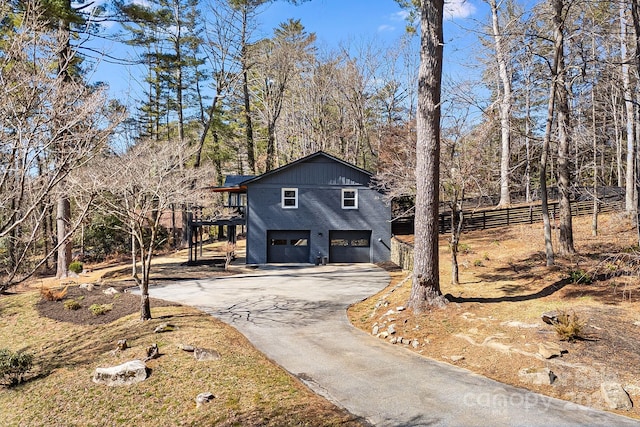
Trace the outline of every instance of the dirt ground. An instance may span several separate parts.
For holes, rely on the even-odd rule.
[[[608,409],[600,394],[600,384],[609,381],[621,383],[635,404],[631,411],[613,411],[640,419],[640,267],[633,262],[638,236],[627,217],[612,214],[600,217],[598,237],[591,236],[591,219],[584,217],[574,219],[574,236],[577,254],[569,257],[557,257],[555,267],[546,267],[541,225],[519,226],[464,234],[461,240],[460,269],[460,285],[451,285],[451,271],[446,236],[442,237],[440,248],[441,288],[450,301],[447,307],[415,316],[408,310],[397,310],[406,305],[411,287],[410,273],[388,266],[392,279],[388,288],[350,309],[349,316],[354,325],[370,333],[376,325],[381,332],[393,323],[397,333],[384,339],[403,337],[418,345],[400,344],[425,356],[459,366],[500,381],[570,401],[602,409]],[[102,290],[110,286],[122,290],[135,284],[127,279],[130,267],[100,265],[72,280],[74,284],[88,282],[100,285],[90,292],[70,286],[68,298],[80,299],[83,310],[65,310],[63,302],[40,302],[38,309],[42,315],[61,321],[80,323],[109,322],[119,317],[139,310],[139,298],[127,293],[121,293],[114,297],[103,294]],[[227,274],[218,266],[208,263],[192,266],[183,265],[184,255],[176,255],[157,258],[152,273],[152,283],[192,278],[212,277]],[[560,340],[553,327],[542,322],[541,314],[553,310],[575,314],[584,325],[580,339],[570,342]],[[525,383],[518,374],[521,369],[548,367],[558,377],[550,386]],[[560,358],[544,359],[538,353],[538,344],[545,342],[558,342],[565,351]],[[85,308],[95,303],[113,305],[113,310],[103,316],[94,316]],[[31,286],[63,286],[65,282],[45,280]],[[241,257],[233,267],[240,273],[244,261]],[[169,303],[152,300],[152,308]],[[237,249],[240,257],[243,249],[241,243]]]
[[[600,391],[601,383],[611,381],[621,384],[634,403],[632,411],[613,411],[640,419],[640,282],[637,264],[623,262],[619,256],[634,258],[638,235],[629,220],[621,215],[600,216],[598,237],[591,236],[591,218],[574,218],[574,238],[578,255],[557,258],[555,267],[545,267],[544,244],[541,225],[522,226],[466,233],[461,240],[463,252],[460,257],[460,285],[451,285],[451,259],[445,235],[440,243],[441,289],[450,302],[446,307],[415,316],[408,310],[397,310],[407,303],[411,285],[408,271],[391,271],[393,281],[387,289],[350,309],[350,318],[355,325],[371,333],[376,325],[379,334],[393,324],[397,333],[381,339],[405,338],[410,344],[400,344],[425,356],[456,365],[503,382],[581,404],[608,410]],[[541,314],[553,310],[576,315],[584,326],[579,338],[573,342],[561,341],[554,327],[541,321]],[[558,377],[551,385],[536,385],[525,382],[518,374],[521,369],[548,368]],[[544,342],[558,343],[565,352],[559,357],[545,359],[538,354],[538,345]]]

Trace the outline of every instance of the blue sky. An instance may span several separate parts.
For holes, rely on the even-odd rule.
[[[310,0],[296,6],[286,1],[280,0],[264,6],[257,19],[259,26],[257,37],[271,37],[274,28],[291,18],[300,20],[308,32],[316,32],[318,48],[329,51],[338,47],[341,42],[379,41],[384,44],[391,44],[396,41],[404,34],[406,26],[406,12],[399,7],[395,0]],[[475,21],[487,21],[487,7],[481,0],[448,0],[446,4],[445,39],[445,74],[455,79],[455,75],[469,75],[465,65],[473,61],[472,57],[479,49],[476,37],[466,29],[476,27]],[[109,66],[103,62],[93,79],[106,81],[111,87],[111,94],[124,101],[128,91],[137,92],[139,87],[139,73],[143,71],[134,66]],[[120,47],[113,45],[107,45],[102,48],[111,53],[119,51]]]

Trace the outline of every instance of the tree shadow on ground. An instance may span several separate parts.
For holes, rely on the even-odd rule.
[[[472,302],[481,303],[521,302],[547,297],[557,292],[569,284],[573,283],[572,278],[565,278],[545,287],[539,291],[531,294],[509,296],[493,297],[456,297],[450,294],[446,294],[445,297],[449,302],[464,303],[468,303]]]

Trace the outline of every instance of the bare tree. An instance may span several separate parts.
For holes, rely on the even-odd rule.
[[[153,255],[159,243],[158,238],[163,215],[169,212],[173,204],[197,203],[203,198],[199,189],[193,182],[202,183],[198,178],[207,168],[187,169],[182,167],[181,159],[190,157],[194,150],[189,148],[187,143],[173,142],[161,142],[146,140],[138,143],[127,152],[121,155],[112,155],[102,161],[99,168],[95,167],[85,171],[85,183],[97,194],[96,205],[103,213],[116,216],[121,220],[126,232],[130,234],[136,248],[133,253],[133,277],[141,291],[141,320],[147,320],[151,318],[149,299],[149,286]],[[142,277],[139,277],[135,265],[140,261]]]
[[[511,204],[510,189],[510,162],[511,130],[512,90],[511,77],[508,65],[507,50],[507,45],[500,24],[498,11],[500,6],[496,0],[487,0],[491,10],[492,22],[492,27],[495,50],[495,58],[498,65],[499,76],[502,84],[502,95],[499,105],[501,137],[500,183],[500,195],[499,206],[508,206]]]
[[[64,212],[64,225],[55,245],[44,244],[44,254],[39,248],[41,242],[49,240],[51,222],[45,219],[53,212],[53,200],[67,200],[63,205],[68,206],[72,189],[64,183],[75,171],[89,162],[107,143],[114,128],[122,119],[121,111],[110,106],[102,89],[89,87],[78,80],[70,79],[64,81],[56,71],[60,63],[60,44],[55,32],[47,25],[45,13],[38,2],[26,2],[20,18],[12,20],[19,26],[7,31],[0,60],[0,140],[0,242],[8,248],[7,255],[0,255],[1,270],[0,291],[29,276],[60,248],[64,247],[86,211],[81,205],[75,219],[68,211]],[[7,10],[7,16],[14,12]]]

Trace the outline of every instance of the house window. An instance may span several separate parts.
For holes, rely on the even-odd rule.
[[[357,189],[342,189],[342,209],[358,209],[358,194]]]
[[[298,209],[298,188],[282,188],[282,199],[281,201],[283,209]]]

